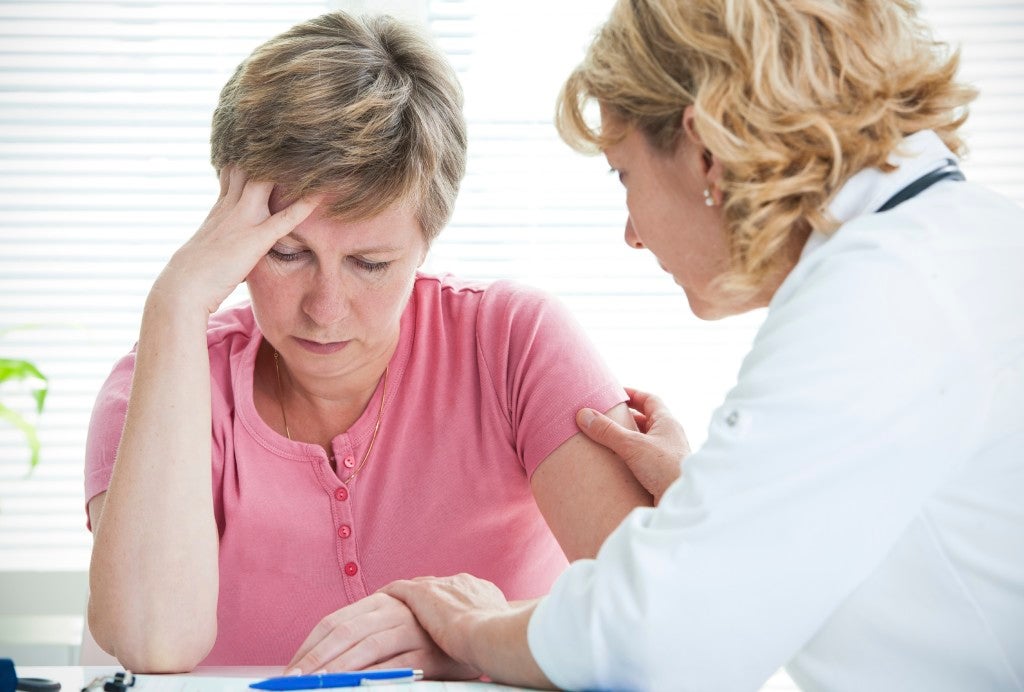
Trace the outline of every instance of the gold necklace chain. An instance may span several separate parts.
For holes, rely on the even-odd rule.
[[[386,367],[383,374],[382,395],[375,423],[369,444],[359,464],[348,477],[341,481],[346,484],[352,481],[366,463],[374,444],[380,427],[386,398],[389,367]],[[286,434],[289,440],[293,439],[290,432],[283,400],[283,390],[279,362],[279,355],[276,349],[273,353],[277,384],[277,396]],[[330,459],[334,461],[334,456],[330,454]]]

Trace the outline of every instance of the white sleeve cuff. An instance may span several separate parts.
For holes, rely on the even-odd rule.
[[[596,677],[593,646],[586,634],[585,629],[577,619],[583,617],[589,620],[589,608],[584,601],[589,600],[590,576],[594,560],[578,560],[556,580],[549,595],[539,601],[528,623],[527,636],[529,649],[535,661],[551,682],[559,688],[568,690],[593,688]],[[566,603],[573,600],[584,602]]]

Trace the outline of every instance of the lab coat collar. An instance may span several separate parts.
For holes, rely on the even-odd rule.
[[[829,214],[842,224],[862,215],[872,213],[882,206],[887,200],[919,177],[939,168],[948,160],[957,158],[945,145],[934,131],[926,130],[907,136],[887,160],[896,167],[893,171],[886,173],[877,168],[864,169],[853,176],[842,186],[828,207]],[[815,230],[809,237],[801,254],[801,259],[825,242],[829,237]]]

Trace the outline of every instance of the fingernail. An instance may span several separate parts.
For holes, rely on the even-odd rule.
[[[585,427],[589,427],[596,417],[596,413],[593,409],[585,408],[580,410],[578,419],[581,426]]]
[[[302,673],[301,669],[297,668],[292,668],[285,671],[284,674],[286,676],[294,676],[301,675]]]

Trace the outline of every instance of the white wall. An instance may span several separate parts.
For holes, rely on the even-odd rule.
[[[88,586],[86,573],[81,571],[36,572],[1,571],[0,576],[0,658],[10,658],[18,665],[73,665],[78,663],[78,654],[84,618],[84,607]]]

